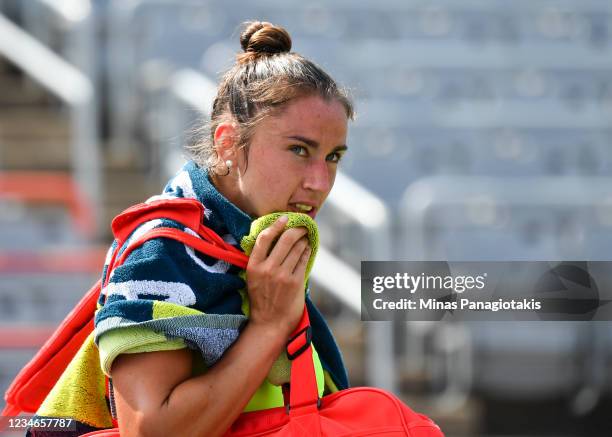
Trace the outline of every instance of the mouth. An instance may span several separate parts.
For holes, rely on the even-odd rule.
[[[293,203],[289,204],[289,211],[303,213],[308,215],[312,218],[314,219],[316,215],[317,211],[317,207],[313,205],[304,203]]]

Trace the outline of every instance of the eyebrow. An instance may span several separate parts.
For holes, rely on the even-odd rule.
[[[300,141],[315,149],[319,148],[319,143],[314,140],[304,137],[297,135],[293,135],[291,136],[287,136],[286,138]],[[348,146],[345,144],[335,147],[332,151],[332,152],[337,151],[344,151],[348,150]]]

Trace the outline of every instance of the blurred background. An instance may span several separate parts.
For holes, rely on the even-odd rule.
[[[232,64],[239,47],[237,26],[244,20],[261,19],[285,26],[293,37],[293,49],[318,63],[353,92],[358,117],[350,128],[349,147],[334,189],[319,219],[323,245],[313,276],[313,294],[331,324],[344,353],[353,385],[376,385],[393,391],[414,408],[434,418],[448,436],[612,436],[612,334],[610,323],[568,322],[511,323],[360,322],[360,260],[611,260],[612,234],[612,3],[605,0],[403,0],[308,2],[293,0],[238,1],[232,0],[0,0],[0,393],[98,277],[111,236],[110,219],[125,208],[159,192],[184,161],[183,146],[194,139],[191,133],[209,114],[219,74]]]

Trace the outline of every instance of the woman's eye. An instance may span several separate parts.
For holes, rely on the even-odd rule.
[[[342,157],[342,154],[338,152],[333,152],[327,156],[327,161],[333,162],[336,163],[340,161]]]
[[[307,156],[307,150],[305,147],[301,146],[294,146],[291,149],[296,155],[301,156]]]

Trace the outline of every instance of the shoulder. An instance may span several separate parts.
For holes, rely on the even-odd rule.
[[[107,282],[107,274],[112,275],[108,280],[112,280],[117,270],[127,270],[123,266],[150,264],[154,270],[160,268],[165,264],[166,268],[172,263],[191,260],[197,262],[188,247],[181,243],[170,238],[156,237],[153,231],[159,228],[174,229],[198,237],[198,229],[204,218],[204,206],[198,201],[193,199],[171,198],[164,196],[150,199],[146,202],[135,205],[125,210],[114,218],[112,225],[114,240],[107,254],[103,268],[102,279],[103,283]]]

